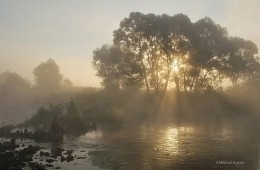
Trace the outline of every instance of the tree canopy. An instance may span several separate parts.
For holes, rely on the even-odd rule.
[[[19,74],[7,71],[0,74],[0,88],[3,93],[7,93],[11,92],[15,93],[16,92],[21,92],[25,91],[26,92],[30,89],[31,85],[29,81],[21,77]]]
[[[33,72],[35,79],[35,87],[39,88],[40,90],[47,91],[52,91],[57,90],[60,88],[63,78],[62,74],[60,72],[59,66],[57,65],[53,59],[49,59],[48,61],[40,63],[37,67],[34,68]]]
[[[143,14],[139,12],[133,12],[127,17],[122,20],[118,29],[113,32],[114,40],[114,45],[105,45],[97,49],[93,53],[93,64],[98,76],[102,78],[102,84],[105,88],[112,89],[128,88],[131,87],[144,88],[148,93],[152,92],[164,92],[170,87],[174,87],[178,90],[191,91],[205,90],[220,87],[223,81],[229,81],[235,84],[240,83],[253,78],[254,75],[259,75],[259,63],[257,46],[253,42],[237,37],[230,37],[226,29],[207,17],[199,20],[193,23],[190,21],[189,17],[183,14],[179,14],[172,16],[167,15]]]

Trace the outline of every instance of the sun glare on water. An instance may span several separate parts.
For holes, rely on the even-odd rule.
[[[165,129],[160,139],[160,145],[157,147],[163,150],[162,151],[170,155],[175,155],[180,154],[180,150],[184,145],[183,146],[184,141],[187,142],[186,139],[195,132],[193,127],[169,127]]]

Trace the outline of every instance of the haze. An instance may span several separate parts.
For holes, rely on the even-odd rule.
[[[183,1],[171,0],[139,1],[113,0],[109,1],[71,0],[40,1],[30,0],[25,1],[1,0],[0,6],[0,169],[71,169],[75,170],[88,169],[165,169],[260,169],[260,58],[259,53],[260,43],[259,0],[242,1],[234,0],[187,0]]]
[[[48,0],[44,1],[35,1],[31,0],[25,1],[10,1],[0,1],[0,64],[1,62],[0,72],[9,71],[18,73],[28,80],[33,81],[33,76],[32,71],[41,61],[45,61],[50,58],[54,59],[59,66],[63,75],[71,80],[74,85],[100,87],[100,80],[94,75],[96,74],[91,64],[92,58],[92,51],[104,44],[111,44],[113,39],[112,35],[112,31],[118,28],[121,20],[133,11],[139,11],[143,13],[167,14],[172,15],[179,13],[187,14],[193,22],[206,16],[211,18],[217,23],[227,28],[229,34],[238,36],[251,40],[260,46],[260,24],[257,17],[260,16],[259,6],[260,2],[256,0],[242,1],[231,0],[227,1],[221,0],[213,0],[209,1],[203,0],[199,0],[195,2],[190,0],[184,1],[157,0],[152,2],[145,0],[140,2],[136,0],[130,1],[122,1],[118,0],[108,1],[85,1],[81,0],[75,1],[60,0],[52,1]]]

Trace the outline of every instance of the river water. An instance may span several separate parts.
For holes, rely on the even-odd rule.
[[[154,124],[144,124],[141,126],[136,126],[128,127],[113,131],[104,131],[99,140],[108,145],[109,147],[93,154],[93,158],[95,165],[102,165],[102,163],[110,161],[110,165],[114,165],[119,169],[260,169],[260,140],[259,125],[253,120],[246,119],[232,119],[210,120],[202,120],[194,122],[170,122],[158,125]],[[109,169],[109,163],[103,166]],[[106,157],[101,159],[98,156]]]
[[[187,170],[192,169],[260,169],[260,137],[258,121],[248,118],[226,118],[224,119],[210,119],[195,121],[169,121],[157,123],[144,123],[136,125],[128,125],[115,128],[99,128],[99,130],[77,138],[73,137],[66,137],[64,143],[60,146],[66,150],[73,150],[73,154],[79,156],[84,157],[84,159],[77,159],[69,163],[57,161],[53,163],[54,167],[59,167],[62,169],[120,169],[182,169]],[[43,146],[48,150],[54,146],[48,143],[38,143],[37,145]],[[36,144],[32,141],[18,141],[21,143],[32,144]],[[39,160],[43,158],[35,158]]]

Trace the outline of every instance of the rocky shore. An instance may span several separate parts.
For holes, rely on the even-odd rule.
[[[51,163],[58,162],[62,162],[66,161],[69,162],[74,160],[75,159],[87,159],[84,157],[80,157],[76,155],[72,155],[73,151],[69,150],[65,150],[61,148],[57,147],[56,148],[51,150],[51,152],[46,152],[46,148],[45,148],[38,146],[27,145],[21,144],[23,145],[16,144],[15,139],[11,139],[11,141],[0,143],[0,169],[9,170],[19,170],[28,168],[34,170],[44,170],[49,167],[52,167],[52,169],[60,169],[60,167],[56,166],[55,166]]]

